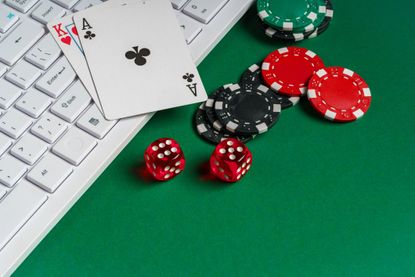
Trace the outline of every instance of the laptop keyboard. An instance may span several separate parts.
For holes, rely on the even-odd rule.
[[[54,192],[64,185],[67,178],[82,165],[83,161],[110,132],[118,121],[106,121],[78,79],[75,73],[44,25],[65,15],[102,3],[98,0],[56,0],[52,1],[36,0],[6,0],[0,3],[0,224],[0,252],[27,221],[52,197]],[[197,39],[212,19],[216,16],[229,0],[171,0],[188,45]]]

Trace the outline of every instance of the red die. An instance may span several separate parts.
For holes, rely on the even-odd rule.
[[[248,148],[241,142],[235,139],[227,139],[219,143],[212,154],[210,160],[210,166],[213,173],[216,176],[220,179],[227,182],[235,182],[240,180],[246,173],[250,169],[252,161],[252,155]]]
[[[180,173],[185,168],[185,163],[184,154],[179,145],[175,140],[168,138],[160,138],[149,145],[145,152],[144,156],[147,169],[155,179],[162,181],[171,179]]]

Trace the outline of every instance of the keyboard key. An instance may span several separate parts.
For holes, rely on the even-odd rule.
[[[78,79],[65,93],[51,108],[51,112],[65,120],[69,122],[73,122],[87,107],[91,103],[91,98],[87,91]]]
[[[32,166],[47,150],[47,144],[39,139],[30,134],[25,134],[13,147],[10,152],[12,155],[26,163]]]
[[[93,149],[97,145],[97,141],[92,137],[78,128],[71,128],[56,144],[52,149],[52,152],[56,154],[75,166],[79,165],[85,158]]]
[[[32,121],[30,117],[19,111],[15,109],[10,109],[7,113],[0,118],[0,131],[15,139],[19,138],[23,132],[29,128],[32,123]]]
[[[17,63],[15,67],[10,70],[6,75],[6,79],[11,82],[24,89],[27,89],[41,76],[42,72],[40,69],[25,61],[26,60],[22,60]]]
[[[47,1],[45,1],[34,10],[32,14],[32,17],[37,20],[43,24],[46,24],[51,21],[55,19],[60,18],[64,16],[66,12],[63,8],[51,2]]]
[[[5,3],[10,6],[23,13],[25,13],[36,4],[39,0],[6,0]]]
[[[44,70],[50,67],[53,62],[57,60],[61,53],[60,49],[51,35],[47,34],[26,54],[25,59],[35,65]]]
[[[27,169],[26,165],[17,159],[7,154],[1,158],[0,161],[0,182],[5,185],[9,187],[10,187],[14,186],[21,177],[26,173]]]
[[[16,104],[16,108],[34,118],[38,118],[51,104],[52,103],[52,99],[43,93],[39,91],[34,88],[30,88],[19,100]]]
[[[188,0],[170,0],[172,4],[172,6],[176,9],[181,9]]]
[[[52,0],[52,1],[65,8],[66,9],[72,9],[73,7],[79,0]]]
[[[72,166],[60,158],[56,156],[51,153],[47,153],[41,160],[28,174],[27,177],[28,180],[34,183],[43,189],[51,193],[53,193],[64,181],[71,174],[73,170]]]
[[[83,10],[84,10],[93,6],[100,4],[102,4],[102,1],[98,0],[82,0],[74,7],[74,11],[77,12]]]
[[[67,123],[57,117],[53,115],[48,112],[46,112],[39,121],[35,123],[31,130],[31,132],[40,138],[47,142],[51,144],[55,142],[65,131],[68,127]]]
[[[23,90],[22,90],[13,84],[3,79],[0,79],[0,108],[4,109],[8,109],[20,96],[23,92]]]
[[[4,73],[6,73],[8,68],[7,67],[7,66],[1,63],[0,64],[0,77],[4,75]]]
[[[210,22],[229,0],[208,0],[210,1],[202,0],[189,0],[191,1],[187,4],[183,10],[184,13],[192,17],[201,22],[206,24]]]
[[[202,30],[202,27],[200,23],[188,16],[178,11],[176,15],[179,22],[179,24],[183,32],[187,44],[190,44]]]
[[[16,13],[9,9],[4,8],[2,4],[0,7],[0,32],[3,33],[7,32],[19,19],[19,18]]]
[[[9,66],[11,66],[27,52],[43,35],[46,31],[39,25],[31,22],[30,20],[25,21],[14,29],[9,36],[7,36],[4,40],[0,42],[0,61],[4,63]]]
[[[65,57],[61,57],[49,70],[49,71],[44,74],[41,79],[37,82],[36,87],[50,96],[56,98],[75,80],[76,74]]]
[[[7,136],[1,133],[0,134],[0,156],[5,153],[8,148],[13,144],[13,140]]]
[[[23,181],[18,184],[14,190],[10,192],[4,200],[0,204],[0,220],[1,224],[0,233],[0,250],[4,248],[4,247],[12,238],[48,199],[47,194],[32,184],[26,181]]]
[[[105,138],[105,136],[112,128],[118,121],[109,121],[104,118],[102,114],[99,110],[96,105],[92,105],[83,115],[77,122],[77,126],[79,127],[93,136],[99,139]]]

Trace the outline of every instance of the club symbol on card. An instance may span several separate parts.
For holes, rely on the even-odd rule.
[[[139,47],[137,46],[135,46],[131,48],[135,51],[128,51],[125,53],[125,57],[129,60],[134,60],[135,64],[139,66],[145,65],[147,62],[146,58],[144,58],[148,56],[152,53],[151,52],[148,48],[143,48],[139,50],[138,51]]]
[[[84,36],[85,40],[86,39],[92,40],[95,36],[96,38],[96,35],[90,31],[87,31],[85,35]]]
[[[193,81],[195,77],[195,75],[191,73],[186,73],[181,77],[187,82],[186,86],[196,98],[197,95],[197,83],[193,83]]]
[[[188,73],[186,73],[186,74],[182,76],[184,80],[185,80],[190,83],[193,82],[193,78],[195,77],[194,74]]]

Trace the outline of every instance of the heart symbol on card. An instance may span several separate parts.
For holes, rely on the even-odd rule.
[[[76,35],[78,35],[78,32],[76,26],[73,26],[72,28],[72,32]]]
[[[61,38],[61,41],[66,44],[69,45],[71,44],[71,37],[69,36],[68,36]]]

